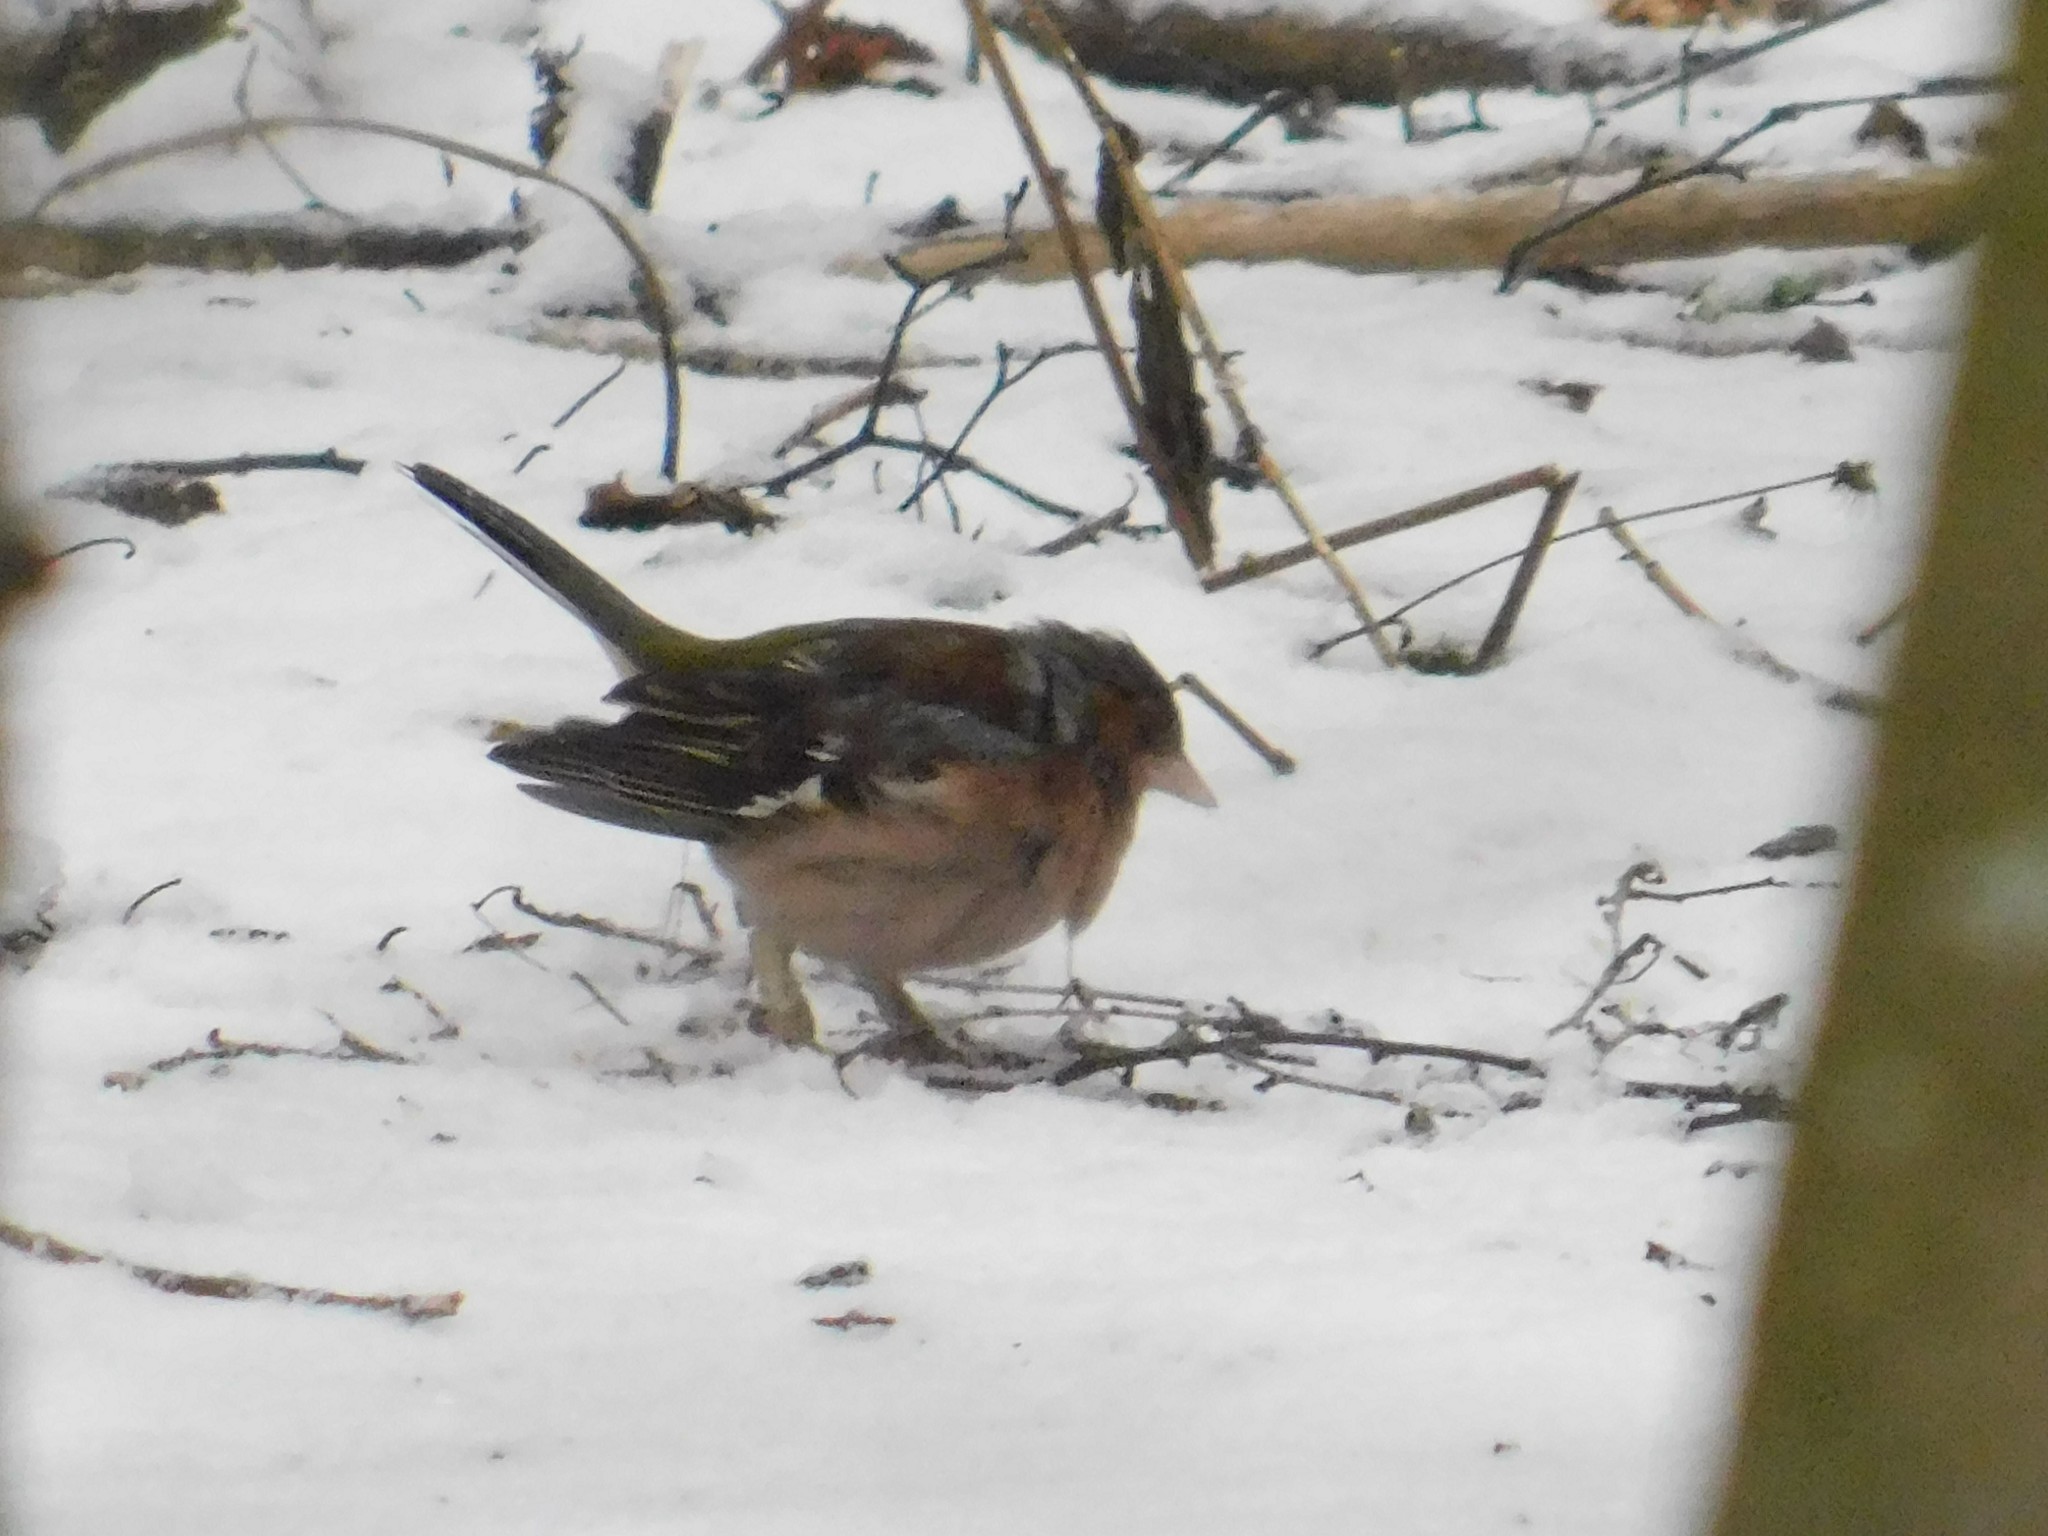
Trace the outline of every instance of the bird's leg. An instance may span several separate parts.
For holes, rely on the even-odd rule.
[[[876,1042],[872,1054],[907,1063],[958,1063],[962,1054],[941,1035],[930,1018],[894,976],[863,975],[860,981],[876,1002],[889,1033]]]
[[[758,997],[755,1013],[756,1028],[791,1046],[816,1046],[817,1038],[815,1015],[792,968],[793,947],[779,935],[758,928],[750,933],[750,952]]]

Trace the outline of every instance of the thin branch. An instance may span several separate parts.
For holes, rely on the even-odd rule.
[[[1199,154],[1155,190],[1154,197],[1171,197],[1203,170],[1225,156],[1266,120],[1285,110],[1300,97],[1300,93],[1292,88],[1281,88],[1268,93],[1255,109],[1225,136]]]
[[[1614,519],[1615,523],[1626,525],[1747,499],[1787,489],[1825,482],[1844,485],[1843,472],[1847,465],[1838,465],[1833,469],[1759,487],[1655,509]],[[1525,557],[1527,549],[1518,549],[1478,565],[1428,590],[1397,608],[1379,622],[1384,626],[1391,625],[1421,605],[1473,579]],[[1596,522],[1555,534],[1550,541],[1554,545],[1604,530],[1604,524]],[[1318,644],[1311,653],[1317,657],[1365,632],[1355,629]]]
[[[124,911],[121,920],[122,925],[127,925],[143,905],[155,896],[183,884],[183,877],[173,877],[150,887],[133,900]]]
[[[1611,508],[1602,507],[1597,515],[1599,524],[1611,534],[1622,549],[1626,558],[1643,570],[1646,578],[1682,612],[1688,616],[1713,622],[1711,615],[1688,594],[1658,561],[1651,557],[1634,535],[1615,517]]]
[[[1473,673],[1486,671],[1504,651],[1579,478],[1575,472],[1562,478],[1550,487],[1529,542],[1494,619],[1469,665]]]
[[[1650,84],[1607,106],[1603,113],[1610,115],[1625,111],[1675,89],[1686,87],[1708,76],[1798,40],[1883,4],[1887,0],[1854,0],[1840,9],[1775,34],[1756,43],[1711,55],[1703,61],[1695,54],[1682,61],[1678,71],[1663,80]]]
[[[162,1292],[218,1299],[272,1300],[395,1314],[409,1323],[454,1317],[465,1299],[462,1291],[421,1294],[360,1294],[253,1279],[240,1274],[210,1275],[144,1264],[74,1244],[0,1217],[0,1244],[29,1256],[61,1265],[105,1265],[126,1273]]]
[[[1527,491],[1552,487],[1562,474],[1555,466],[1545,465],[1329,534],[1326,541],[1331,549],[1342,549],[1425,525]],[[1315,547],[1304,543],[1265,555],[1247,555],[1231,568],[1204,577],[1204,590],[1212,593],[1317,559]]]
[[[1358,579],[1335,553],[1267,447],[1265,437],[1251,418],[1230,362],[1211,329],[1162,228],[1156,208],[1136,174],[1123,131],[1094,90],[1086,72],[1040,0],[1021,0],[1021,8],[1052,58],[1064,70],[1096,122],[1102,137],[1102,149],[1122,188],[1125,205],[1138,222],[1170,294],[1196,340],[1218,394],[1231,417],[1241,449],[1272,488],[1347,599],[1384,664],[1393,667],[1398,661],[1393,645],[1381,631]],[[1077,236],[1066,244],[1076,281],[1093,298]],[[987,24],[981,0],[965,0],[979,17],[978,26]],[[1136,410],[1137,398],[1134,392],[1128,403]]]
[[[103,1079],[104,1085],[128,1092],[137,1091],[152,1079],[187,1066],[204,1062],[225,1062],[244,1057],[277,1058],[295,1057],[339,1061],[365,1061],[382,1064],[417,1065],[413,1059],[375,1046],[337,1024],[341,1038],[335,1046],[317,1048],[228,1040],[217,1027],[206,1034],[204,1046],[194,1047],[150,1063],[143,1068],[108,1072]]]
[[[1816,112],[1914,99],[1927,92],[1917,90],[1782,104],[1770,109],[1758,122],[1726,139],[1721,145],[1692,162],[1668,171],[1646,169],[1636,183],[1597,201],[1560,214],[1545,225],[1514,243],[1506,258],[1496,291],[1510,293],[1523,281],[1530,258],[1542,246],[1617,207],[1668,187],[1709,175],[1725,175],[1737,180],[1746,179],[1747,168],[1727,165],[1727,157],[1768,130]]]
[[[705,963],[715,960],[715,953],[700,946],[688,944],[658,933],[627,927],[608,919],[581,913],[551,911],[530,903],[520,885],[508,884],[494,888],[471,905],[477,911],[499,895],[506,896],[510,904],[523,915],[552,927],[576,930],[655,948],[671,958],[682,957]]]
[[[569,979],[579,985],[593,1000],[602,1009],[624,1028],[634,1028],[633,1022],[619,1010],[589,978],[579,971],[572,971],[568,973]]]
[[[628,360],[622,359],[614,369],[580,395],[550,424],[551,430],[561,428],[596,397],[621,377],[629,366]]]
[[[247,454],[206,459],[137,461],[102,467],[108,471],[128,471],[196,478],[224,475],[239,475],[261,471],[309,470],[332,471],[351,476],[361,475],[367,461],[341,455],[337,449],[329,448],[318,452]]]
[[[104,536],[79,541],[61,548],[47,557],[46,564],[53,564],[74,554],[96,547],[117,546],[123,548],[123,560],[133,559],[137,548],[133,540],[124,536]]]
[[[1176,505],[1173,468],[1147,424],[1135,378],[1127,364],[1096,288],[1062,184],[1043,147],[983,0],[964,0],[978,47],[996,81],[1051,216],[1069,270],[1116,393],[1130,425],[1141,460],[1177,524],[1183,519]],[[1110,138],[1120,151],[1120,135],[1109,129]]]
[[[1188,692],[1201,701],[1279,776],[1291,775],[1299,767],[1296,759],[1270,742],[1192,672],[1183,672],[1174,680],[1173,688]]]
[[[660,472],[665,479],[675,480],[681,455],[682,414],[681,367],[676,347],[674,310],[655,263],[622,218],[599,197],[546,170],[436,134],[366,119],[286,115],[252,119],[176,136],[106,157],[65,175],[44,192],[31,211],[31,218],[41,218],[54,201],[125,170],[192,151],[225,146],[273,132],[296,130],[337,131],[398,139],[494,168],[513,177],[552,186],[586,205],[604,224],[632,260],[637,276],[636,297],[661,356],[666,396],[664,435]]]

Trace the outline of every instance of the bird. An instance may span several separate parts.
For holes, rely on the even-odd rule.
[[[590,819],[704,845],[732,889],[754,967],[756,1028],[790,1045],[817,1046],[816,1016],[792,966],[796,952],[847,967],[878,1005],[886,1031],[876,1052],[913,1062],[959,1059],[903,984],[909,975],[995,960],[1061,925],[1078,934],[1105,904],[1135,831],[1140,800],[1152,790],[1209,808],[1216,799],[1188,755],[1173,688],[1130,639],[1046,620],[1012,628],[929,618],[838,618],[723,639],[699,635],[659,620],[524,517],[447,472],[425,463],[400,467],[466,527],[591,631],[621,674],[605,701],[624,710],[615,720],[574,717],[511,735],[490,752],[536,800]]]

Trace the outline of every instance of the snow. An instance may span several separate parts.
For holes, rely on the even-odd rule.
[[[129,1262],[368,1294],[464,1292],[457,1317],[418,1324],[342,1308],[164,1294],[117,1270],[0,1254],[10,1512],[25,1531],[864,1531],[1686,1531],[1723,1444],[1784,1131],[1755,1123],[1688,1134],[1680,1105],[1622,1096],[1622,1080],[1796,1084],[1852,850],[1769,864],[1748,851],[1796,824],[1853,825],[1869,721],[1819,702],[1830,685],[1881,690],[1890,641],[1855,641],[1906,589],[1933,471],[1968,258],[1917,268],[1899,252],[1769,253],[1644,268],[1624,295],[1280,266],[1198,268],[1194,284],[1303,500],[1332,529],[1545,462],[1581,473],[1571,526],[1871,463],[1874,496],[1812,484],[1771,493],[1762,534],[1730,502],[1637,525],[1638,536],[1724,628],[1683,617],[1598,533],[1552,551],[1503,667],[1476,679],[1382,670],[1362,642],[1306,655],[1355,621],[1315,565],[1203,597],[1171,541],[1115,539],[1051,560],[1027,553],[1062,526],[976,483],[901,513],[917,462],[862,454],[777,501],[778,531],[599,535],[573,526],[586,486],[655,465],[661,385],[645,355],[566,424],[550,425],[613,364],[582,349],[621,332],[549,310],[621,300],[625,265],[580,208],[533,193],[516,271],[146,274],[8,306],[3,400],[20,436],[12,470],[49,543],[132,538],[68,556],[13,640],[14,928],[44,913],[54,933],[10,977],[0,1214]],[[1151,804],[1112,901],[1072,954],[1087,983],[1221,1004],[1541,1060],[1541,1085],[1325,1051],[1310,1075],[1428,1103],[1432,1116],[1202,1063],[967,1098],[740,1031],[745,959],[704,855],[558,814],[483,759],[493,725],[591,711],[612,677],[600,651],[392,471],[441,463],[527,511],[657,611],[716,635],[845,613],[1059,619],[1128,631],[1169,675],[1192,669],[1302,764],[1280,779],[1192,701],[1189,739],[1222,808]],[[705,35],[648,236],[679,283],[715,293],[728,324],[692,314],[683,340],[785,358],[878,357],[903,292],[827,269],[948,195],[992,218],[1022,167],[991,85],[961,84],[958,14],[937,0],[885,8],[938,53],[936,100],[869,91],[765,107],[733,79],[768,38],[766,8],[331,2],[323,47],[287,5],[248,38],[161,72],[70,154],[15,157],[10,207],[111,149],[226,118],[247,47],[266,47],[258,109],[373,112],[521,154],[533,96],[524,51],[585,40],[587,89],[627,92],[679,32]],[[1686,130],[1668,98],[1618,127],[1706,149],[1774,102],[1995,61],[1999,5],[1902,0],[1696,89]],[[1388,112],[1344,111],[1338,140],[1292,146],[1270,125],[1196,188],[1455,189],[1578,147],[1581,103],[1489,95],[1499,132],[1402,147]],[[1059,357],[994,405],[969,450],[1043,494],[1096,513],[1122,503],[1137,474],[1099,366]],[[920,323],[907,350],[931,437],[946,441],[987,392],[995,355],[1086,335],[1068,288],[989,285]],[[505,180],[413,150],[294,136],[285,153],[326,201],[364,217],[466,224],[510,219]],[[336,447],[369,469],[224,478],[225,513],[167,529],[47,493],[99,463]],[[271,215],[303,199],[248,149],[122,175],[59,206],[66,217]],[[851,380],[691,375],[684,473],[742,471]],[[1533,495],[1364,547],[1350,558],[1381,612],[1527,540]],[[670,890],[679,875],[705,884],[726,925],[709,964],[519,917],[502,894],[708,945]],[[1504,568],[1416,610],[1417,641],[1477,642],[1506,584]],[[1085,185],[1093,141],[1050,68],[1017,59],[1057,157]],[[1626,941],[1653,930],[1666,951],[1587,1031],[1557,1032]],[[1148,137],[1219,137],[1237,109],[1111,89]],[[1758,142],[1778,171],[1850,165],[1854,113]],[[1226,561],[1297,537],[1270,497],[1220,492]],[[1604,916],[1596,902],[1647,859],[1681,892],[1774,878],[1782,884]],[[1984,898],[1987,923],[2038,920],[2038,838]],[[1723,1023],[1781,991],[1790,1001],[1753,1040],[1621,1031]],[[861,1036],[861,994],[827,974],[812,986],[833,1044]],[[1845,330],[1855,361],[1813,365],[1783,350],[1821,312]],[[1872,305],[1768,313],[1759,304],[1788,275]],[[213,1032],[300,1053],[164,1067]],[[1011,979],[1057,986],[1070,960],[1057,937],[1026,954]],[[1584,415],[1527,387],[1532,379],[1601,385]],[[799,1277],[856,1258],[872,1283],[812,1292]],[[530,949],[475,951],[489,926],[542,935]],[[1738,659],[1748,644],[1805,674],[1790,684]],[[990,1037],[1043,1043],[1051,1025],[1014,1019]],[[927,987],[942,1015],[983,999]],[[857,1309],[894,1325],[818,1326]],[[1169,1114],[1147,1092],[1215,1106]]]

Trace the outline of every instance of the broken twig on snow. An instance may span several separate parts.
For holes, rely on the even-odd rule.
[[[393,1314],[412,1324],[455,1316],[465,1299],[463,1291],[420,1294],[360,1294],[253,1279],[239,1274],[211,1275],[144,1264],[74,1244],[0,1217],[0,1244],[29,1256],[61,1265],[105,1265],[126,1273],[162,1292],[218,1299],[270,1300]]]

